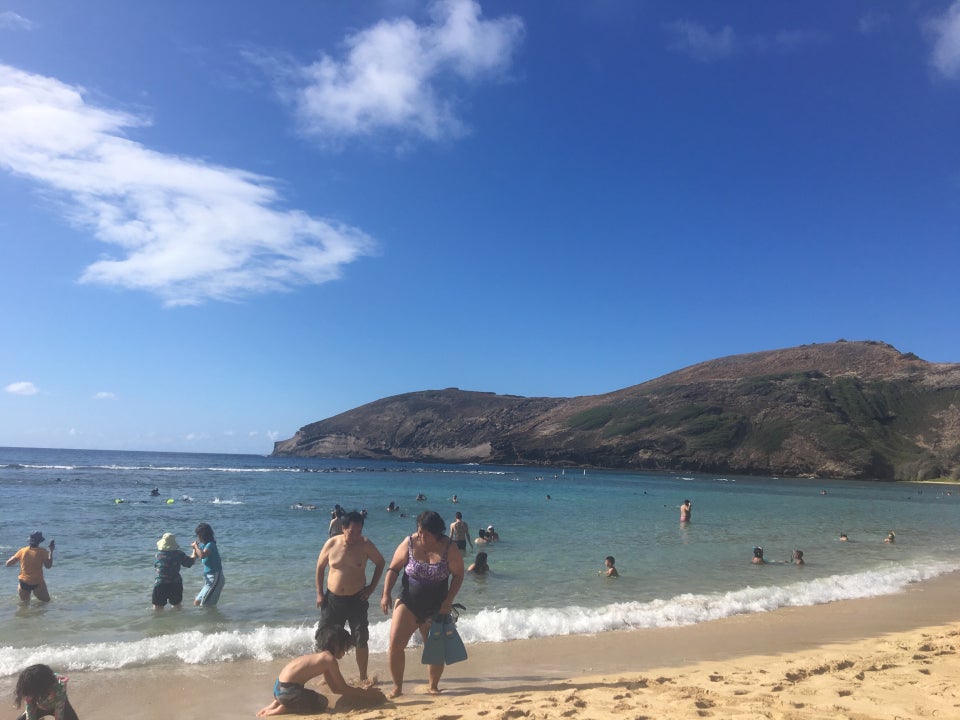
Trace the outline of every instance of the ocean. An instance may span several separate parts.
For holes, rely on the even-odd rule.
[[[458,509],[476,537],[477,528],[495,525],[501,541],[486,547],[492,572],[486,577],[468,576],[457,599],[467,607],[458,627],[467,644],[700,623],[733,615],[901,592],[907,585],[960,569],[960,486],[563,469],[419,464],[232,455],[0,448],[0,553],[9,558],[35,529],[56,540],[55,566],[45,573],[53,602],[21,606],[16,598],[17,568],[6,568],[6,592],[0,594],[0,676],[11,676],[32,663],[45,663],[65,671],[279,659],[310,652],[316,620],[314,570],[334,504],[369,511],[365,532],[387,559],[415,526],[416,514],[435,509],[449,525]],[[199,566],[183,571],[185,591],[182,610],[151,611],[154,545],[163,532],[173,532],[187,552],[197,523],[213,525],[223,561],[226,584],[218,608],[194,608],[191,600],[203,584]],[[386,652],[389,623],[379,610],[379,588],[371,600],[371,653]],[[606,555],[613,555],[621,577],[611,580],[598,575]],[[692,523],[679,524],[679,506],[688,497],[693,503]],[[762,545],[768,565],[751,565],[753,546]],[[807,565],[799,567],[786,562],[795,548],[802,549]],[[889,530],[896,530],[896,544],[882,542]],[[391,499],[403,512],[387,513]]]

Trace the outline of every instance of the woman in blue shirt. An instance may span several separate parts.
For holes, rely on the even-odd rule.
[[[190,557],[202,560],[205,583],[193,603],[198,606],[216,606],[225,581],[222,570],[221,560],[212,528],[208,523],[200,523],[195,530],[197,539],[192,542],[193,551]]]

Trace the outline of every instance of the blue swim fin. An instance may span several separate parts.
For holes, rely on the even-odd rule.
[[[437,665],[443,665],[445,653],[444,626],[442,618],[438,614],[432,621],[426,639],[424,640],[423,651],[421,659],[422,664]]]
[[[446,664],[452,664],[463,661],[467,659],[467,653],[463,642],[457,630],[455,621],[451,616],[446,616],[442,626],[444,643],[444,658]]]

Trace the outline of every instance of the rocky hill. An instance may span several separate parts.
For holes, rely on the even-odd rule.
[[[603,395],[568,398],[528,398],[452,389],[416,392],[383,399],[301,428],[293,438],[276,443],[273,455],[386,459],[428,462],[474,462],[521,465],[567,465],[615,468],[897,480],[960,476],[960,364],[935,364],[880,342],[841,341],[733,356],[694,365],[639,385]]]

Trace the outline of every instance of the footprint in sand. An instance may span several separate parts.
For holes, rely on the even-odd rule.
[[[525,717],[529,717],[530,712],[526,710],[515,709],[511,709],[506,711],[499,716],[500,720],[513,720],[516,718]]]

